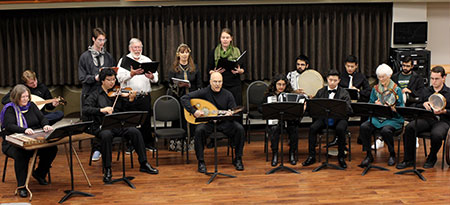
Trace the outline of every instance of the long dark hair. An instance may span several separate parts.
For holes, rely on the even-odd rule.
[[[281,80],[282,80],[286,83],[286,87],[284,91],[285,92],[289,93],[293,91],[293,90],[288,79],[287,79],[286,75],[282,74],[278,74],[273,78],[271,83],[267,89],[265,95],[267,96],[271,95],[275,95],[277,89],[276,88],[276,83]]]
[[[173,63],[173,71],[177,73],[180,72],[181,72],[180,65],[180,58],[179,54],[186,51],[189,52],[188,64],[189,66],[189,72],[191,73],[195,72],[196,68],[196,67],[193,60],[192,53],[190,47],[186,44],[183,43],[179,45],[176,52],[176,56]]]

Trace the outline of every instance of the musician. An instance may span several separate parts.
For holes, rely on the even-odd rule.
[[[317,135],[320,130],[326,127],[327,122],[330,128],[335,128],[338,141],[338,160],[339,166],[343,168],[347,168],[347,165],[345,161],[345,153],[344,153],[347,128],[348,123],[348,119],[332,119],[320,118],[318,119],[314,119],[314,121],[310,127],[309,136],[309,155],[307,159],[301,164],[304,166],[308,166],[314,164],[316,160],[315,157],[316,153],[315,148],[317,139]],[[333,69],[327,74],[327,78],[328,86],[325,86],[318,91],[314,98],[321,98],[336,99],[345,100],[347,104],[347,112],[352,113],[351,103],[351,99],[349,94],[346,90],[339,86],[340,79],[340,75],[337,70]]]
[[[303,72],[309,68],[309,64],[310,64],[309,58],[305,55],[301,54],[296,59],[296,70],[292,71],[287,74],[287,78],[289,81],[294,92],[300,94],[305,94],[304,90],[298,86],[298,78]]]
[[[275,96],[278,100],[280,93],[289,93],[293,91],[287,79],[284,74],[280,74],[275,76],[268,88],[266,92],[265,96],[268,101],[271,96]],[[296,157],[298,148],[298,127],[299,121],[295,120],[287,120],[287,130],[289,137],[289,147],[290,145],[289,154],[289,161],[292,165],[296,165],[297,161]],[[270,132],[269,135],[271,137],[272,160],[271,165],[275,167],[278,163],[278,147],[280,136],[281,129],[281,125],[279,124],[277,125],[271,125],[269,128]]]
[[[367,152],[366,158],[361,162],[360,167],[365,167],[374,161],[373,155],[371,153],[370,143],[372,134],[376,130],[380,130],[381,135],[388,147],[390,154],[388,161],[388,165],[391,166],[395,165],[396,161],[395,153],[393,136],[396,130],[402,129],[404,121],[403,117],[398,114],[399,113],[394,112],[394,117],[389,119],[384,118],[372,117],[372,123],[369,121],[362,123],[360,129],[360,137],[362,141],[363,145],[363,149]],[[379,82],[374,87],[371,92],[369,103],[372,103],[382,105],[382,93],[387,90],[391,90],[396,93],[398,97],[395,106],[404,106],[403,98],[400,87],[396,84],[390,78],[393,72],[391,68],[387,65],[383,63],[377,67],[376,72],[377,77]],[[395,107],[392,107],[392,110],[395,111]]]
[[[150,113],[152,112],[151,107],[151,98],[150,94],[152,89],[151,87],[151,83],[157,83],[159,78],[158,72],[153,73],[151,72],[144,73],[144,70],[141,68],[132,68],[128,69],[121,67],[121,63],[123,59],[122,57],[118,63],[117,67],[119,67],[117,78],[120,83],[121,87],[130,87],[134,91],[141,94],[134,101],[128,111],[147,111]],[[125,56],[128,57],[140,63],[153,62],[149,57],[142,55],[143,44],[140,40],[136,38],[132,38],[129,42],[129,49],[130,53]],[[140,130],[144,139],[145,147],[150,150],[155,150],[155,140],[152,135],[151,124],[150,120],[152,115],[147,115],[144,121],[145,126],[141,126]]]
[[[445,84],[446,75],[444,68],[440,66],[432,67],[430,78],[431,82],[431,86],[423,89],[420,100],[421,103],[416,104],[418,107],[433,111],[435,115],[439,117],[439,120],[419,119],[417,121],[417,127],[414,120],[406,126],[403,137],[404,141],[404,160],[396,166],[399,170],[408,167],[413,166],[414,162],[415,142],[414,138],[416,129],[418,133],[430,131],[431,135],[431,145],[430,152],[423,167],[426,168],[433,168],[437,160],[437,154],[442,144],[443,139],[446,137],[450,122],[450,116],[449,112],[450,106],[448,102],[450,99],[450,89]],[[428,99],[433,93],[438,93],[444,96],[447,101],[446,107],[441,110],[432,110]]]
[[[239,65],[235,69],[230,71],[223,68],[217,68],[218,63],[219,59],[224,58],[231,60],[236,60],[241,54],[239,48],[233,45],[233,34],[229,28],[225,28],[221,30],[220,38],[220,42],[210,53],[208,57],[207,68],[209,71],[209,75],[216,71],[222,74],[223,78],[223,87],[232,93],[237,105],[242,105],[242,90],[240,76],[244,73],[244,69]]]
[[[171,89],[174,96],[178,99],[182,96],[189,92],[194,91],[202,87],[203,81],[202,83],[201,73],[197,66],[194,63],[190,47],[186,44],[183,43],[178,46],[172,68],[169,72],[169,80]],[[169,150],[181,150],[181,146],[182,140],[177,139],[180,143],[175,142],[174,140],[170,140]],[[170,79],[175,78],[186,80],[190,83],[182,83],[184,82],[175,83]],[[176,120],[172,122],[172,127],[179,127],[179,122],[180,121]],[[182,120],[182,124],[183,128],[187,129],[187,123],[183,116]],[[191,136],[194,136],[194,130],[191,124]],[[184,115],[184,112],[181,113]],[[191,145],[191,142],[188,143]]]
[[[408,99],[420,98],[421,93],[420,93],[424,87],[424,81],[422,77],[412,70],[414,66],[412,62],[412,59],[409,55],[402,60],[402,65],[401,70],[402,71],[397,73],[392,76],[392,80],[399,85],[399,86],[402,90],[402,93],[406,93],[409,95]],[[416,107],[416,103],[414,102],[408,101],[407,99],[403,99],[405,100],[405,105],[407,106]]]
[[[59,121],[64,117],[64,113],[61,111],[48,112],[47,110],[52,110],[60,104],[58,99],[54,99],[47,86],[43,83],[39,82],[34,71],[30,70],[25,70],[22,74],[21,79],[25,86],[30,90],[31,94],[38,96],[45,100],[52,99],[52,102],[45,105],[41,111],[45,118],[49,119],[49,124],[52,125]],[[2,104],[4,105],[11,102],[10,97],[11,90],[2,99]]]
[[[0,118],[2,129],[5,129],[6,135],[17,133],[34,134],[36,129],[43,129],[45,133],[54,130],[49,124],[49,122],[35,104],[30,102],[31,91],[25,86],[20,83],[13,88],[10,94],[10,98],[11,102],[6,104],[1,111]],[[25,185],[28,169],[28,164],[30,159],[33,155],[33,151],[28,151],[7,142],[4,137],[2,145],[2,152],[15,160],[14,165],[16,178],[18,187]],[[40,185],[47,185],[48,183],[45,178],[57,153],[57,146],[44,148],[38,150],[39,162],[38,167],[33,171],[32,176],[37,180]],[[20,197],[28,197],[28,192],[24,187],[18,190]]]
[[[221,73],[217,72],[213,72],[210,77],[210,83],[207,87],[187,94],[181,97],[181,102],[183,106],[188,112],[193,114],[196,118],[204,115],[203,111],[197,110],[189,103],[192,98],[200,98],[208,101],[215,105],[220,110],[228,110],[236,107],[236,103],[231,92],[225,89],[222,89],[223,79]],[[241,171],[245,169],[242,160],[244,141],[244,129],[241,123],[234,121],[222,121],[217,124],[217,130],[232,138],[232,140],[235,146],[235,159],[233,159],[233,163],[237,171]],[[195,149],[198,162],[198,171],[201,173],[206,173],[206,167],[204,159],[204,141],[213,131],[213,123],[208,123],[206,124],[198,124],[195,130]],[[230,111],[228,114],[232,114]]]
[[[342,72],[340,76],[341,80],[339,84],[340,87],[345,88],[349,88],[356,89],[360,95],[360,97],[357,101],[363,102],[367,102],[369,99],[370,94],[371,90],[369,83],[365,75],[357,71],[358,69],[358,60],[356,56],[350,55],[346,57],[345,64],[345,68],[344,72]]]
[[[89,95],[83,107],[83,114],[86,115],[89,119],[94,121],[93,125],[87,132],[94,135],[101,140],[101,149],[104,172],[103,181],[107,183],[111,181],[112,175],[111,165],[112,155],[112,139],[117,136],[124,137],[131,141],[136,151],[140,165],[140,171],[152,174],[158,174],[158,170],[154,168],[148,163],[143,138],[139,130],[133,127],[123,128],[124,129],[116,128],[109,130],[101,130],[100,125],[102,124],[104,116],[107,114],[111,114],[114,112],[121,112],[135,100],[135,93],[132,92],[129,96],[129,99],[125,99],[121,97],[110,98],[107,93],[114,87],[116,80],[116,74],[114,70],[110,68],[105,68],[99,74],[99,79],[102,83],[100,87],[99,87]]]

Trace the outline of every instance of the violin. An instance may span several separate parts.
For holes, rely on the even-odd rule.
[[[121,96],[122,97],[131,97],[129,96],[137,93],[135,92],[134,92],[132,88],[128,87],[122,88],[119,87],[121,86],[115,86],[112,90],[108,92],[108,96],[112,98],[113,97]]]

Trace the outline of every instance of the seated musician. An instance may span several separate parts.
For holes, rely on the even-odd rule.
[[[381,135],[388,147],[390,154],[388,161],[388,166],[393,166],[396,162],[394,143],[393,137],[396,130],[402,129],[404,121],[403,117],[395,112],[394,117],[389,119],[384,118],[372,117],[372,123],[369,121],[362,123],[360,129],[360,137],[362,141],[363,146],[363,150],[367,152],[366,158],[361,162],[360,167],[365,167],[374,161],[373,155],[371,153],[370,141],[374,130],[379,130]],[[382,64],[377,67],[376,72],[377,77],[379,82],[374,87],[371,92],[369,103],[382,104],[382,93],[387,90],[392,90],[398,97],[398,98],[394,106],[392,106],[393,111],[395,111],[395,106],[404,106],[404,103],[400,87],[391,80],[390,78],[393,72],[389,66],[385,64]]]
[[[310,127],[309,136],[309,155],[307,159],[301,164],[304,166],[308,166],[314,164],[316,160],[315,157],[316,153],[315,148],[317,139],[317,135],[320,130],[326,128],[326,122],[332,128],[336,128],[336,133],[338,140],[338,161],[339,165],[343,168],[347,168],[345,160],[345,155],[344,151],[345,147],[345,138],[347,130],[348,119],[332,119],[318,118],[320,119],[315,119]],[[321,98],[336,99],[345,100],[347,103],[347,112],[350,113],[352,112],[350,95],[347,91],[339,86],[338,85],[340,81],[340,76],[338,71],[333,69],[327,74],[327,78],[328,86],[325,86],[318,91],[314,97],[315,98]]]
[[[140,171],[152,174],[158,174],[158,170],[154,168],[148,163],[143,138],[141,133],[138,129],[131,127],[120,129],[121,128],[116,128],[109,130],[101,130],[100,126],[102,123],[105,115],[115,112],[123,111],[125,107],[129,105],[129,101],[133,101],[136,94],[131,92],[128,99],[119,96],[113,108],[113,105],[116,98],[110,98],[108,95],[109,91],[114,87],[116,80],[116,72],[109,68],[102,70],[99,75],[99,77],[101,84],[94,92],[90,93],[83,107],[83,115],[94,121],[93,125],[88,132],[94,135],[101,140],[101,149],[104,172],[103,181],[109,183],[112,178],[111,164],[112,156],[112,138],[118,136],[127,138],[131,141],[136,151],[140,165]]]
[[[14,87],[10,93],[10,103],[7,103],[1,111],[0,118],[2,129],[5,129],[5,134],[8,135],[16,133],[34,134],[36,129],[42,129],[46,132],[52,131],[53,129],[49,124],[49,122],[35,104],[30,102],[31,91],[25,86],[20,84]],[[33,151],[28,151],[7,142],[4,137],[2,145],[2,151],[8,156],[14,158],[14,168],[18,187],[25,185],[28,169],[29,160],[33,155]],[[38,168],[33,171],[32,176],[42,185],[47,185],[48,183],[45,178],[57,153],[57,146],[44,148],[38,150],[39,162]],[[28,193],[24,187],[18,190],[20,197],[27,197]]]
[[[25,86],[30,90],[31,94],[35,95],[44,99],[44,100],[53,99],[51,103],[46,104],[42,110],[41,110],[45,117],[49,120],[49,124],[52,125],[59,121],[64,117],[64,112],[60,111],[49,112],[45,110],[53,110],[57,106],[60,104],[58,99],[54,99],[51,94],[48,88],[43,83],[39,82],[36,76],[36,73],[30,70],[25,70],[22,74],[22,75],[21,79]],[[10,102],[10,93],[9,93],[4,96],[2,100],[2,104],[4,105]]]
[[[269,86],[265,95],[267,100],[273,96],[277,99],[281,93],[288,93],[293,91],[287,79],[284,74],[280,74],[275,76],[272,82]],[[292,165],[296,165],[297,161],[296,157],[298,148],[298,126],[299,122],[296,120],[287,120],[287,131],[289,135],[289,144],[290,148],[289,153],[289,161]],[[270,125],[270,132],[269,136],[271,137],[272,160],[271,165],[275,167],[278,163],[278,146],[280,137],[281,125],[277,124],[278,125]]]
[[[302,88],[299,87],[298,82],[298,78],[303,72],[309,68],[309,66],[310,62],[308,57],[302,54],[296,58],[296,70],[292,71],[287,74],[287,78],[289,81],[294,92],[300,94],[305,94],[305,93]]]
[[[365,75],[357,71],[358,69],[358,60],[356,56],[350,55],[346,57],[345,64],[345,70],[340,75],[341,80],[340,81],[339,86],[343,88],[349,88],[356,89],[360,95],[360,97],[357,101],[363,102],[367,102],[369,99],[370,94],[371,90],[369,83]]]
[[[196,118],[204,115],[203,111],[195,109],[190,103],[191,98],[198,98],[206,100],[213,104],[220,110],[228,110],[236,107],[236,103],[232,94],[227,90],[222,88],[223,80],[222,75],[218,72],[212,72],[210,79],[210,85],[204,88],[187,94],[181,97],[181,102],[183,106],[188,112],[193,114]],[[217,130],[232,138],[232,140],[235,146],[235,159],[233,159],[233,163],[237,171],[241,171],[245,169],[242,160],[244,141],[244,128],[238,121],[222,121],[217,124]],[[198,124],[195,130],[195,149],[198,162],[198,171],[201,173],[206,173],[206,167],[204,159],[204,142],[209,135],[213,132],[213,123]]]
[[[437,115],[439,120],[419,119],[417,121],[417,127],[415,127],[415,121],[410,122],[406,127],[403,137],[404,141],[404,160],[396,166],[399,169],[403,169],[407,167],[413,166],[414,162],[415,142],[414,138],[416,129],[418,133],[425,132],[431,132],[431,145],[430,152],[423,167],[426,168],[433,168],[437,160],[437,155],[444,139],[446,137],[450,122],[450,115],[449,111],[450,107],[450,103],[448,103],[450,99],[450,89],[445,84],[446,75],[444,68],[440,66],[436,66],[431,69],[430,82],[431,80],[431,86],[423,89],[420,101],[421,103],[417,103],[417,107],[423,108],[433,111],[435,115]],[[428,99],[433,93],[440,93],[447,101],[446,107],[441,110],[433,110]]]
[[[402,89],[402,93],[406,93],[409,95],[408,99],[420,98],[421,92],[424,87],[424,83],[423,79],[420,75],[413,71],[412,70],[414,66],[412,62],[412,58],[408,56],[402,60],[401,68],[401,72],[398,72],[392,76],[392,80]],[[416,107],[416,105],[414,101],[409,101],[406,99],[404,99],[405,103],[405,106],[409,106]]]

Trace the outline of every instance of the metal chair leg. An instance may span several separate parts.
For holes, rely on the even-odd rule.
[[[5,162],[3,171],[2,182],[5,182],[5,177],[6,173],[7,163],[9,158],[7,155],[5,158]]]
[[[426,144],[426,140],[427,139],[423,138],[423,142],[425,157],[429,156],[427,155]]]

